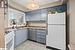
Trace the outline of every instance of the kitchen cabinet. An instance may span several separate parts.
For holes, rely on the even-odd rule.
[[[36,36],[36,30],[34,29],[29,29],[29,35],[28,33],[29,40],[33,40],[36,41],[37,39],[36,38],[37,34]]]
[[[41,9],[41,15],[40,20],[41,20],[45,21],[47,18],[48,13],[47,9]]]
[[[37,10],[24,13],[26,14],[26,21],[46,21],[47,13],[47,9],[40,9],[42,10]]]
[[[28,34],[27,29],[19,29],[15,31],[15,46],[19,45],[20,44],[28,39]]]
[[[29,29],[29,40],[33,40],[37,42],[45,44],[46,42],[46,30],[42,29]]]
[[[46,44],[46,30],[40,29],[38,30],[37,31],[37,37],[36,35],[37,39],[37,43],[38,42],[45,44]]]
[[[30,11],[32,12],[27,12],[26,15],[26,21],[37,21],[41,19],[38,17],[41,17],[41,12],[39,11]]]

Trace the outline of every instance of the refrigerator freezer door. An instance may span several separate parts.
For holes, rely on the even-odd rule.
[[[66,40],[65,42],[66,38],[66,34],[65,30],[66,32],[65,25],[48,25],[48,35],[45,37],[47,38],[46,45],[52,47],[62,50],[67,50],[65,49],[66,47]]]
[[[66,13],[64,12],[62,13],[50,14],[48,14],[48,24],[65,24],[66,22],[65,21],[66,17]]]

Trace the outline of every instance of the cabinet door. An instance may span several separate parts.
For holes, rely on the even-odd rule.
[[[41,16],[40,17],[41,13],[40,12],[36,12],[31,14],[29,19],[32,21],[39,21]]]
[[[49,25],[48,28],[48,34],[46,38],[47,38],[47,42],[46,40],[47,44],[46,42],[47,46],[48,46],[52,47],[63,50],[66,50],[66,33],[65,28],[66,30],[65,25]]]
[[[32,40],[36,41],[36,30],[34,29],[30,29],[29,32],[29,39]]]
[[[37,10],[29,12],[26,13],[27,18],[26,16],[27,19],[25,20],[32,21],[37,21],[44,20],[42,21],[46,20],[47,14],[47,9],[43,9],[41,10]]]
[[[41,16],[40,18],[39,16],[40,20],[44,20],[45,21],[48,14],[47,13],[47,9],[43,9],[39,11],[41,11]]]
[[[15,38],[16,44],[16,46],[23,42],[27,40],[27,35],[28,37],[27,33],[27,29],[19,29],[21,30],[17,30],[15,34],[16,34],[16,38],[15,36],[16,40]]]

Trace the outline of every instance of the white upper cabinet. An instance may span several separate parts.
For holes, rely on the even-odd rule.
[[[65,24],[66,23],[65,18],[66,20],[66,13],[64,12],[62,13],[50,14],[48,14],[48,24]]]

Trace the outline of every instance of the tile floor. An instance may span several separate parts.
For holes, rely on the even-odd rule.
[[[26,41],[26,42],[16,47],[15,50],[50,50],[52,49],[47,49],[46,46],[35,42],[30,41]]]

